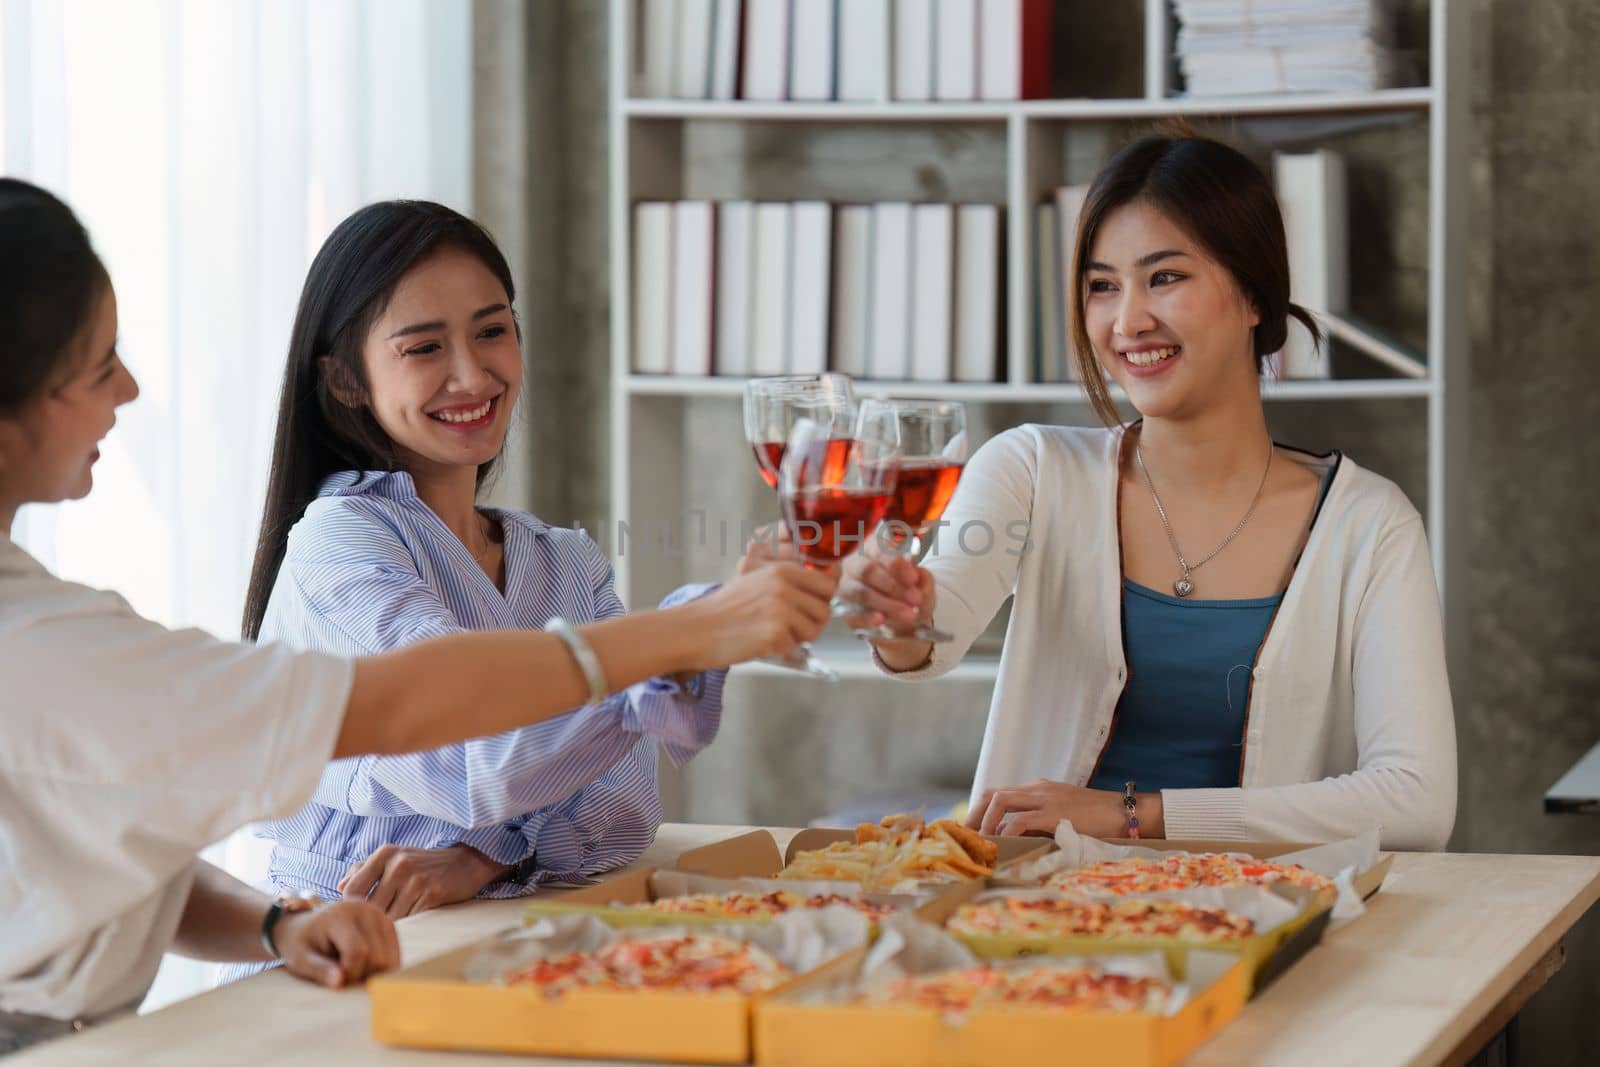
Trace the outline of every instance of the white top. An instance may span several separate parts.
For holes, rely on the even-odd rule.
[[[0,1011],[88,1019],[136,1004],[148,987],[179,924],[198,851],[249,820],[291,814],[310,797],[333,748],[351,686],[351,663],[325,655],[222,642],[197,630],[173,632],[138,616],[120,596],[56,579],[13,542],[0,534],[0,784]]]
[[[1338,839],[1378,824],[1385,849],[1443,848],[1454,823],[1457,776],[1453,714],[1446,673],[1439,601],[1420,515],[1396,485],[1338,455],[1298,455],[1307,468],[1333,471],[1309,537],[1258,657],[1242,743],[1241,788],[1164,790],[1165,831],[1169,838],[1311,841]],[[930,664],[894,677],[912,679],[941,675],[959,662],[1008,596],[1014,600],[973,793],[1044,779],[1087,785],[1107,743],[1126,675],[1121,626],[1122,584],[1118,511],[1120,430],[1027,425],[1000,434],[974,454],[947,512],[935,551],[924,561],[937,583],[936,624],[957,639],[935,647]]]

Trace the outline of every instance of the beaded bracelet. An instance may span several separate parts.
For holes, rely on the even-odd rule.
[[[1124,783],[1123,805],[1126,818],[1126,836],[1130,839],[1139,839],[1140,835],[1135,796],[1136,781],[1130,780]]]

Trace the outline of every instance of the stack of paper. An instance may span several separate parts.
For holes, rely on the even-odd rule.
[[[1179,24],[1177,55],[1189,95],[1200,96],[1287,92],[1363,93],[1393,84],[1396,60],[1392,47],[1390,5],[1384,0],[1173,0]]]

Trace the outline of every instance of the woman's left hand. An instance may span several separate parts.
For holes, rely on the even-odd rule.
[[[414,848],[385,844],[349,872],[338,888],[345,899],[368,900],[393,920],[439,906],[472,899],[488,884],[504,876],[510,868],[495,862],[469,846],[460,844],[442,849]]]
[[[393,922],[374,906],[362,901],[339,901],[310,910],[284,914],[274,929],[273,940],[287,971],[303,979],[334,989],[365,980],[369,975],[397,967],[400,962],[400,951]]]
[[[1041,779],[1027,785],[986,790],[968,815],[966,826],[990,835],[1017,836],[1030,833],[1053,835],[1061,819],[1067,819],[1079,834],[1101,838],[1120,838],[1128,835],[1121,792],[1094,789]],[[1144,837],[1160,837],[1160,794],[1139,795],[1139,816]]]

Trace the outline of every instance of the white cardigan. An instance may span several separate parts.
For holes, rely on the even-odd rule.
[[[1439,602],[1421,518],[1397,485],[1339,456],[1300,455],[1307,468],[1333,471],[1302,554],[1254,667],[1244,735],[1240,787],[1164,790],[1165,831],[1169,838],[1320,841],[1351,835],[1378,825],[1385,849],[1442,849],[1454,822],[1457,776],[1453,714],[1446,673]],[[914,680],[943,674],[960,661],[1009,595],[1015,597],[973,792],[1043,779],[1088,783],[1107,743],[1126,677],[1117,496],[1121,431],[1030,425],[1002,433],[977,451],[967,468],[926,565],[938,587],[934,621],[956,639],[936,646],[928,665],[893,677]]]

